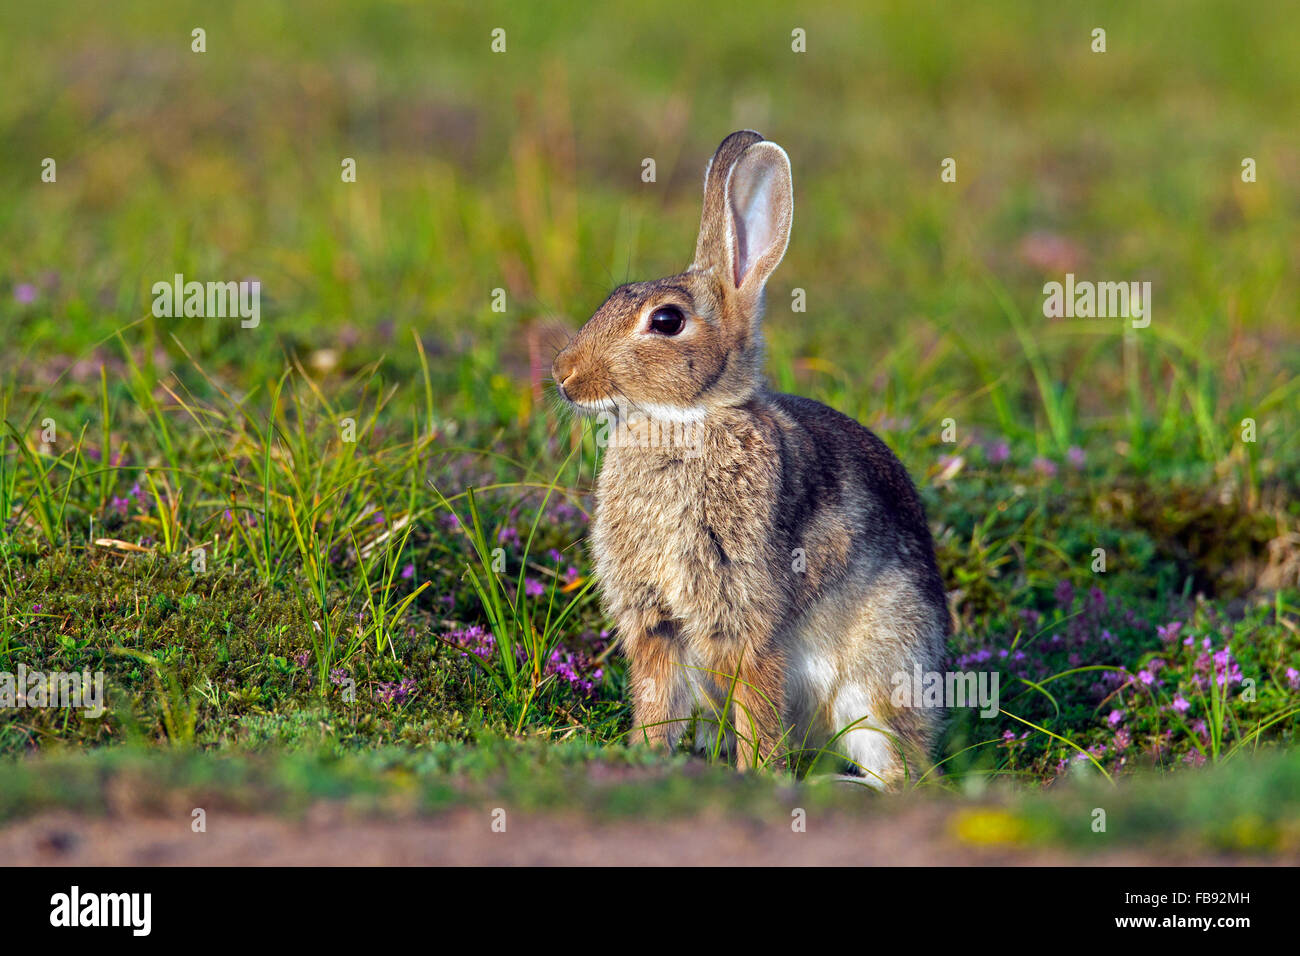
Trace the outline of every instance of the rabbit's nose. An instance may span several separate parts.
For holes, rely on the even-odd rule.
[[[574,363],[562,354],[553,364],[552,373],[552,377],[563,395],[566,383],[573,378],[576,372],[576,367]]]

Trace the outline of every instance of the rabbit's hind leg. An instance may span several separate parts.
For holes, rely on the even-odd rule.
[[[831,735],[838,735],[827,748],[848,762],[848,776],[855,782],[878,789],[895,789],[912,769],[904,760],[900,751],[901,741],[890,723],[888,702],[880,700],[861,685],[847,685],[840,689],[832,705]]]

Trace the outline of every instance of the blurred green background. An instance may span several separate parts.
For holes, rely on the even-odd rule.
[[[328,349],[320,368],[346,372],[383,353],[401,374],[415,371],[408,327],[425,338],[445,410],[474,417],[516,410],[509,388],[527,377],[530,335],[552,348],[551,320],[580,325],[613,283],[681,269],[692,252],[703,164],[727,131],[752,126],[786,147],[794,165],[797,213],[791,249],[769,288],[771,367],[778,384],[812,393],[879,427],[904,446],[929,438],[944,418],[998,429],[1058,459],[1073,442],[1148,469],[1211,469],[1235,454],[1259,452],[1270,475],[1296,427],[1298,201],[1300,174],[1294,108],[1300,97],[1300,27],[1289,2],[1003,3],[731,4],[101,3],[7,6],[0,18],[0,58],[6,65],[0,217],[7,358],[35,382],[124,324],[148,316],[151,284],[179,272],[196,279],[261,278],[265,324],[248,332],[212,320],[145,320],[138,333],[177,358],[166,332],[246,378],[290,353]],[[1152,281],[1156,321],[1124,350],[1121,323],[1044,321],[1041,285],[1070,271],[1082,279]],[[1241,417],[1259,420],[1260,449],[1233,441]],[[34,303],[20,307],[10,290],[23,282],[40,290]],[[1028,340],[1017,336],[997,293],[1020,312]],[[38,180],[44,156],[58,160],[58,184]],[[340,182],[341,158],[357,159],[358,182]],[[957,183],[940,183],[942,158],[957,159]],[[207,30],[207,53],[191,53],[191,29]],[[808,312],[790,312],[794,287],[807,290]],[[1241,182],[1240,161],[1257,160],[1258,182]],[[488,308],[496,287],[509,293],[504,315]],[[491,30],[506,30],[507,52],[490,52]],[[657,183],[640,181],[645,157],[657,160]],[[1091,52],[1093,28],[1107,30],[1107,52]],[[793,28],[806,30],[807,53],[791,52]]]

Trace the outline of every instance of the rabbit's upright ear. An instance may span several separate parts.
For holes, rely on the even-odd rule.
[[[741,131],[724,140],[706,171],[704,206],[694,266],[713,269],[735,289],[748,295],[758,293],[782,259],[789,240],[793,208],[792,178],[789,160],[783,148],[751,131]]]

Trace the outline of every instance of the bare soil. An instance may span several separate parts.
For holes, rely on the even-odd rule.
[[[1079,855],[1062,850],[1008,847],[986,848],[964,845],[947,833],[943,811],[926,807],[874,819],[809,819],[806,832],[795,833],[788,822],[756,823],[707,817],[659,822],[586,820],[576,815],[508,815],[505,832],[493,832],[491,811],[455,811],[431,817],[386,820],[356,819],[330,805],[320,805],[300,820],[266,815],[208,814],[206,832],[193,833],[189,815],[89,818],[58,812],[18,821],[0,829],[0,860],[13,865],[144,866],[345,865],[445,866],[474,865],[810,865],[833,866],[889,865],[1126,865],[1177,864],[1220,865],[1262,862],[1207,854],[1150,853],[1138,850]]]

